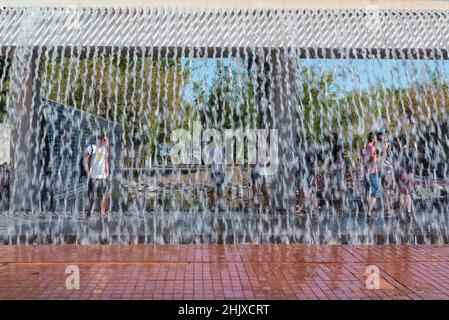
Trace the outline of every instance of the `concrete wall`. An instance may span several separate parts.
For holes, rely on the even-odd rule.
[[[0,165],[11,162],[10,161],[10,137],[11,133],[10,128],[8,125],[4,124],[0,124]]]
[[[299,8],[318,9],[322,8],[359,9],[375,6],[381,9],[411,9],[415,10],[419,9],[434,10],[449,10],[449,3],[444,1],[422,0],[225,0],[138,0],[35,0],[4,0],[0,2],[1,6],[53,6],[57,7],[68,6],[91,7],[169,7],[216,8],[287,8],[294,9]]]

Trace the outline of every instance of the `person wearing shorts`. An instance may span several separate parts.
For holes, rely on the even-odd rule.
[[[88,193],[89,199],[94,199],[99,197],[101,198],[108,195],[110,188],[110,181],[106,179],[89,179],[88,184]]]
[[[370,216],[372,215],[372,211],[377,201],[381,196],[381,185],[379,173],[379,170],[377,166],[378,160],[379,162],[378,152],[376,148],[377,138],[376,134],[373,132],[368,133],[368,142],[362,153],[363,160],[364,164],[365,188],[367,198],[368,206],[368,210],[367,215]]]
[[[103,132],[97,136],[97,144],[88,146],[84,155],[84,167],[86,171],[88,186],[88,205],[86,209],[86,215],[90,216],[95,199],[99,198],[100,204],[100,210],[102,215],[106,215],[109,205],[110,179],[110,170],[109,147],[107,141],[107,137]]]

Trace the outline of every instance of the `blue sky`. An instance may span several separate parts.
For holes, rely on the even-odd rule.
[[[449,74],[449,61],[443,60],[409,60],[403,59],[399,60],[377,59],[300,59],[299,63],[301,67],[312,68],[324,73],[332,72],[335,77],[335,89],[340,95],[356,90],[364,90],[377,85],[381,84],[386,87],[395,88],[407,88],[413,83],[429,81],[430,77],[437,71],[440,76],[446,81]],[[192,62],[193,69],[192,80],[202,82],[205,88],[213,82],[217,59],[211,58],[205,59],[193,59]],[[192,95],[191,89],[186,89],[186,97],[190,99]],[[234,60],[228,59],[222,59],[224,64],[229,64]]]

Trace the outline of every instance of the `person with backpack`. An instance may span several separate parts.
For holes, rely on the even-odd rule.
[[[372,211],[377,201],[381,196],[381,185],[379,173],[378,163],[380,159],[380,152],[376,148],[377,141],[377,137],[374,132],[370,132],[367,137],[368,143],[362,151],[362,156],[364,168],[365,188],[368,205],[368,210],[367,214],[369,217],[372,216]]]
[[[83,161],[85,173],[87,177],[88,189],[88,205],[86,211],[86,216],[89,217],[93,208],[93,204],[96,197],[98,197],[100,201],[100,210],[102,215],[106,215],[109,205],[109,198],[110,180],[111,176],[110,171],[110,167],[109,146],[106,134],[100,133],[97,137],[97,143],[93,145],[88,146],[84,154]]]

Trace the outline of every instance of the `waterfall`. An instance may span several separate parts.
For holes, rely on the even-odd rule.
[[[32,8],[0,8],[0,150],[12,151],[7,164],[0,163],[0,240],[5,243],[242,243],[448,243],[449,65],[442,35],[449,26],[447,13],[419,12],[417,17],[425,26],[418,28],[409,14],[384,9],[374,20],[366,10],[227,10],[107,8]],[[97,156],[109,163],[109,177],[90,180],[83,166]],[[370,137],[378,141],[367,147]]]

